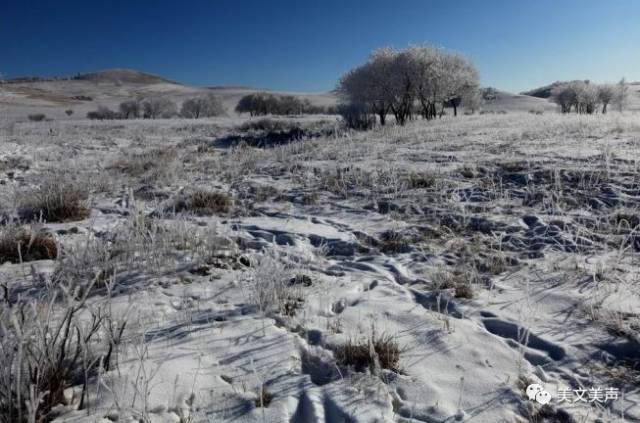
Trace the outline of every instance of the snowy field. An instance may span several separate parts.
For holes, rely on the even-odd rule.
[[[0,277],[1,391],[12,385],[10,371],[25,354],[39,362],[37,378],[51,377],[50,418],[57,422],[580,422],[640,422],[640,116],[631,113],[585,116],[548,113],[515,112],[442,118],[361,132],[345,132],[333,116],[273,118],[271,122],[238,118],[96,121],[77,119],[16,123],[8,118],[0,123]],[[537,382],[552,396],[546,405],[527,397],[527,386]],[[36,401],[23,390],[21,401]]]

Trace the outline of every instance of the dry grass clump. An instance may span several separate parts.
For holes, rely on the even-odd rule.
[[[269,185],[258,185],[251,188],[251,192],[256,202],[263,202],[276,197],[280,195],[280,191],[276,187]]]
[[[145,182],[154,182],[158,181],[165,182],[175,180],[181,164],[177,157],[177,151],[173,149],[165,149],[155,148],[132,154],[125,154],[107,167],[108,169],[120,171],[131,177],[140,178]]]
[[[265,250],[262,254],[257,254],[250,258],[250,275],[246,282],[248,302],[253,305],[262,313],[266,315],[294,316],[303,308],[306,298],[305,288],[308,281],[301,277],[298,265],[292,262],[284,249]]]
[[[474,295],[473,287],[472,286],[469,282],[464,283],[457,284],[454,291],[455,298],[459,298],[472,299]]]
[[[7,261],[15,263],[49,259],[55,259],[58,255],[58,246],[55,240],[51,235],[40,232],[35,232],[16,226],[5,226],[0,233],[0,264]]]
[[[470,299],[474,297],[473,284],[478,278],[470,271],[465,271],[451,272],[444,270],[439,270],[433,276],[434,289],[443,290],[452,289],[456,298],[461,298]]]
[[[274,395],[270,393],[264,385],[262,385],[256,390],[257,397],[254,402],[255,408],[266,408],[270,405],[274,398]]]
[[[30,169],[32,163],[30,159],[23,156],[14,155],[12,156],[7,156],[3,158],[0,158],[0,171],[6,171],[18,169],[18,170],[25,171]]]
[[[90,210],[87,205],[89,194],[88,190],[76,183],[57,179],[52,176],[38,187],[24,194],[18,198],[18,208],[21,218],[29,221],[38,220],[42,220],[48,222],[65,222],[82,220],[90,216]]]
[[[338,364],[342,366],[351,367],[356,371],[361,372],[369,369],[372,373],[381,368],[390,370],[397,373],[400,373],[400,358],[402,351],[395,337],[384,333],[379,336],[374,333],[368,338],[357,341],[350,339],[344,344],[333,347],[334,354]]]
[[[179,200],[175,207],[177,212],[187,211],[202,215],[208,215],[225,214],[230,212],[233,205],[233,200],[227,193],[202,190],[196,190],[188,195],[186,199]]]
[[[73,386],[82,386],[78,409],[85,408],[89,390],[93,384],[93,376],[101,369],[109,369],[123,331],[124,326],[112,326],[113,321],[106,307],[88,309],[85,296],[77,296],[69,290],[62,289],[51,283],[40,299],[20,300],[16,303],[11,303],[0,308],[0,326],[3,330],[2,341],[0,345],[0,358],[4,364],[0,369],[0,421],[20,423],[47,422],[55,419],[55,409],[66,402],[64,391]]]
[[[405,253],[411,250],[411,240],[407,237],[401,233],[393,230],[387,230],[380,235],[380,239],[379,246],[380,250],[385,253]]]
[[[413,172],[409,173],[408,178],[408,185],[409,189],[432,188],[435,184],[437,180],[436,177],[433,173],[429,172],[421,171],[423,172]]]

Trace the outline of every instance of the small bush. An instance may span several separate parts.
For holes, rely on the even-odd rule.
[[[47,222],[64,222],[81,220],[87,218],[90,214],[90,210],[87,206],[86,202],[88,199],[88,191],[84,188],[74,183],[56,180],[53,176],[51,179],[46,181],[39,187],[25,194],[18,200],[20,217],[30,221],[42,219]]]
[[[378,337],[374,334],[368,339],[359,341],[349,340],[344,344],[337,346],[333,348],[336,360],[339,365],[355,368],[353,369],[360,372],[370,369],[373,373],[379,368],[391,370],[397,373],[400,372],[399,361],[402,352],[396,339],[392,336],[383,334]]]
[[[233,204],[231,197],[227,194],[219,192],[214,192],[203,190],[197,190],[189,195],[186,199],[180,201],[176,207],[176,211],[189,211],[197,214],[204,215],[224,214],[230,211]]]
[[[37,113],[39,114],[32,114],[28,115],[28,119],[33,122],[38,122],[43,121],[46,119],[46,115],[41,113]]]
[[[65,110],[65,114],[68,116],[69,116],[73,115],[74,111],[70,109],[66,109],[68,110]]]
[[[15,226],[7,226],[0,233],[0,264],[8,261],[14,263],[48,259],[55,259],[58,254],[58,247],[56,241],[51,235],[39,232],[35,233],[25,229]]]

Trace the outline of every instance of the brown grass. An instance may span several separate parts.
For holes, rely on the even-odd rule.
[[[25,229],[14,226],[6,227],[0,234],[0,263],[8,261],[14,263],[48,259],[55,259],[58,254],[58,246],[55,240],[51,235],[39,232],[35,233]]]
[[[233,200],[228,194],[220,192],[215,192],[203,190],[197,190],[189,195],[187,198],[179,202],[176,206],[176,211],[187,211],[202,215],[227,214],[231,209],[233,204]]]
[[[263,385],[258,388],[256,393],[257,397],[254,403],[256,408],[260,408],[262,407],[267,408],[271,403],[274,397],[274,395],[269,392],[264,385]]]
[[[146,183],[170,182],[175,179],[182,165],[178,157],[178,151],[175,149],[165,149],[155,148],[132,154],[124,154],[112,163],[107,166],[108,170],[120,172],[130,177],[137,178]]]
[[[402,351],[397,341],[394,336],[383,334],[379,336],[373,334],[370,338],[359,341],[355,341],[351,338],[344,344],[336,346],[333,349],[338,364],[343,366],[352,367],[357,371],[364,371],[367,369],[374,371],[378,366],[383,369],[388,369],[397,373],[400,372],[399,362]]]
[[[28,221],[41,220],[48,222],[64,222],[82,220],[90,216],[90,210],[87,206],[87,202],[89,195],[88,190],[82,187],[78,184],[60,181],[53,177],[47,180],[37,188],[21,196],[18,200],[18,206],[20,217]]]
[[[380,235],[380,241],[379,246],[380,250],[384,253],[405,253],[411,250],[411,240],[409,239],[401,233],[393,230],[387,230]]]
[[[453,289],[455,297],[458,298],[472,299],[474,296],[474,291],[473,284],[478,282],[477,276],[471,270],[466,270],[451,272],[444,270],[439,270],[433,274],[433,288],[436,290],[444,290]]]
[[[436,176],[429,172],[411,172],[408,176],[408,187],[411,189],[432,188],[436,182]]]

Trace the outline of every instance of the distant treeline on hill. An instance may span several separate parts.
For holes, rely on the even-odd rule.
[[[290,115],[313,114],[336,114],[336,106],[322,106],[312,105],[308,99],[300,99],[294,96],[288,95],[278,96],[267,93],[254,93],[242,97],[234,110],[239,113],[248,113],[252,116],[273,115]]]
[[[68,77],[52,77],[30,76],[25,76],[21,77],[12,78],[5,80],[0,79],[0,83],[23,83],[44,82],[61,81],[68,80],[72,79]]]

